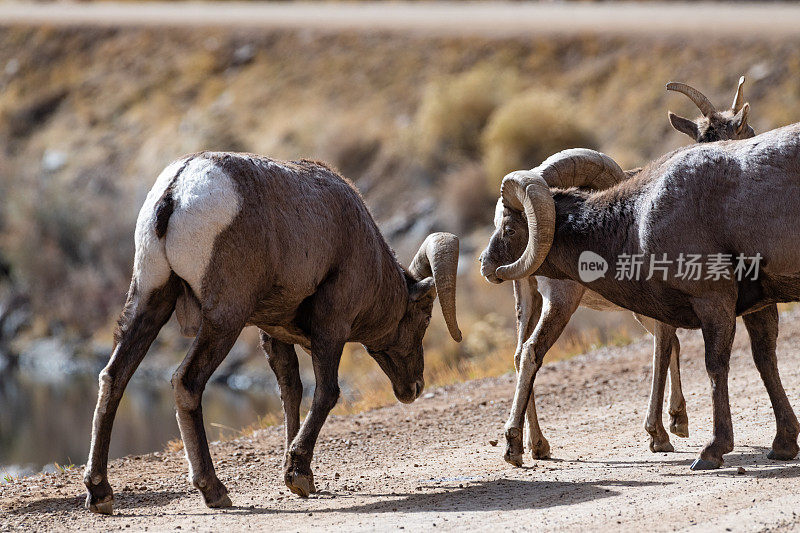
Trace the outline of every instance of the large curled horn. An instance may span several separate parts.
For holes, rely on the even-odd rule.
[[[456,311],[456,282],[459,252],[459,238],[451,233],[439,232],[428,236],[423,243],[414,258],[408,270],[411,275],[417,279],[422,279],[432,276],[434,281],[443,315],[451,337],[457,342],[462,341],[462,334],[457,324]]]
[[[703,115],[707,117],[716,112],[716,109],[706,96],[696,89],[686,84],[678,82],[671,82],[666,84],[666,89],[682,93],[688,97],[695,103],[702,113]]]
[[[738,113],[744,105],[743,86],[745,82],[745,76],[740,76],[738,83],[737,91],[731,108],[734,114]]]
[[[555,205],[548,185],[538,171],[516,171],[503,178],[501,189],[502,200],[513,208],[522,210],[526,218],[528,229],[528,243],[520,258],[511,264],[498,267],[495,273],[500,279],[511,280],[522,279],[531,275],[539,268],[547,255],[552,244],[555,227]]]
[[[573,187],[583,187],[596,190],[601,190],[609,188],[627,179],[627,175],[612,158],[600,152],[584,148],[575,148],[561,151],[549,157],[535,169],[550,187],[566,188]]]

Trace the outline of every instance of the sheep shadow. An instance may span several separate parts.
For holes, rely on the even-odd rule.
[[[381,499],[377,501],[350,506],[337,505],[324,508],[314,508],[313,513],[400,513],[499,511],[538,509],[570,505],[612,497],[621,493],[613,487],[644,487],[665,484],[660,482],[603,480],[586,482],[518,480],[502,478],[497,480],[473,482],[463,486],[441,484],[421,485],[420,489],[429,490],[411,493],[389,493],[385,494],[367,493],[358,495]],[[235,509],[246,514],[305,513],[313,509],[283,510],[251,507]],[[338,495],[334,499],[346,498],[352,494]],[[327,491],[320,496],[331,496]]]
[[[58,513],[75,511],[84,507],[85,495],[74,495],[59,497],[48,497],[32,500],[6,510],[9,515],[22,515],[30,513]],[[126,511],[157,505],[162,505],[179,498],[185,497],[187,492],[165,491],[147,491],[140,493],[123,492],[115,495],[115,515],[124,516]]]
[[[693,471],[689,468],[698,455],[699,449],[679,451],[669,453],[670,458],[662,458],[655,456],[651,459],[613,460],[582,460],[577,462],[606,465],[618,468],[640,468],[644,465],[661,466],[681,466],[686,468],[683,472],[664,472],[663,476],[672,477],[698,475],[743,475],[762,478],[787,478],[800,477],[800,459],[785,460],[770,460],[767,456],[771,448],[763,446],[739,445],[736,450],[725,455],[723,465],[719,470]],[[746,469],[744,473],[737,472],[740,467]]]

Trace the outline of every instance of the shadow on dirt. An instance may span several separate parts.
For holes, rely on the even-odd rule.
[[[349,507],[338,505],[328,508],[313,508],[313,514],[330,512],[343,513],[447,512],[504,511],[527,509],[539,509],[580,503],[620,495],[613,487],[643,487],[664,484],[651,482],[627,481],[598,481],[584,482],[534,481],[501,479],[474,483],[462,487],[437,484],[420,487],[439,491],[433,492],[382,494],[367,494],[383,500]],[[272,514],[277,510],[253,507],[236,509],[244,514]],[[285,513],[308,513],[309,509],[297,510],[281,510]]]
[[[115,516],[125,516],[127,511],[148,507],[164,505],[170,501],[186,496],[187,492],[165,491],[146,491],[141,493],[135,493],[125,492],[115,495]],[[71,496],[42,498],[26,502],[22,505],[5,510],[10,515],[22,515],[30,513],[44,513],[69,512],[84,508],[85,495],[75,495]]]
[[[720,469],[697,472],[691,471],[690,467],[700,451],[682,451],[670,453],[668,458],[660,458],[656,456],[649,460],[638,459],[629,461],[621,460],[583,460],[578,462],[607,465],[617,468],[640,468],[647,465],[658,466],[685,466],[685,472],[664,472],[663,475],[669,477],[696,475],[744,475],[762,478],[787,478],[800,477],[800,458],[786,461],[778,460],[770,460],[767,456],[772,448],[761,446],[740,446],[735,451],[725,455],[723,465]],[[738,472],[739,467],[746,470],[742,473]]]

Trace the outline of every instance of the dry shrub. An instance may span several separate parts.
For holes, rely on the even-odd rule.
[[[550,155],[564,149],[576,147],[597,148],[597,143],[579,113],[574,110],[574,105],[564,98],[552,93],[537,91],[529,91],[511,100],[492,115],[482,137],[484,152],[484,166],[492,190],[496,190],[500,180],[507,173],[514,170],[533,168]]]
[[[315,125],[314,129],[317,133],[316,148],[313,152],[319,153],[322,158],[334,165],[345,177],[358,181],[369,171],[382,151],[385,141],[385,134],[382,130],[380,122],[374,118],[375,113],[368,105],[361,109],[351,110],[347,113],[332,117],[330,113],[320,113],[326,118],[322,124]]]
[[[121,306],[130,276],[133,252],[133,223],[126,216],[133,217],[113,201],[87,184],[81,188],[76,182],[60,183],[54,178],[42,176],[39,180],[46,181],[42,186],[28,189],[17,188],[6,197],[7,229],[0,245],[11,266],[15,281],[27,289],[37,314],[53,326],[66,327],[82,336],[88,336],[98,327],[107,323],[109,316],[116,313]]]
[[[491,225],[492,221],[495,198],[486,185],[487,181],[483,167],[477,163],[470,163],[445,175],[443,185],[439,196],[441,200],[441,207],[440,212],[443,219],[443,226],[451,229],[457,233],[464,234],[479,226]]]
[[[422,157],[435,161],[449,161],[460,158],[475,158],[480,148],[480,135],[490,117],[497,107],[511,95],[517,79],[509,72],[504,72],[483,65],[454,78],[448,78],[432,83],[427,87],[415,118],[416,141],[417,149]]]

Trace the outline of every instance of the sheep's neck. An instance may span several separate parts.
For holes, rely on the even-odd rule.
[[[350,340],[372,346],[377,345],[387,344],[392,340],[394,335],[407,307],[408,291],[403,270],[391,252],[382,254],[382,263],[378,270],[383,273],[373,286],[364,288],[372,294],[371,304],[360,314]]]
[[[630,198],[606,194],[602,195],[591,195],[578,191],[559,191],[554,194],[556,209],[556,224],[553,244],[544,263],[537,273],[558,279],[569,279],[581,282],[579,263],[584,252],[592,252],[603,258],[608,266],[605,276],[595,283],[600,283],[613,281],[618,258],[624,254],[638,254],[638,244],[635,211],[635,207]],[[591,284],[583,284],[593,289]]]

